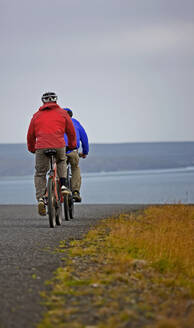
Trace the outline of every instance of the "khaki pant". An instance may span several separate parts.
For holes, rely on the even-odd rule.
[[[81,183],[81,177],[79,163],[79,156],[77,151],[73,151],[69,153],[68,152],[67,157],[71,165],[72,176],[71,185],[73,191],[78,190],[76,191],[80,191]]]
[[[48,172],[49,168],[49,158],[43,152],[47,149],[37,149],[35,155],[36,155],[35,160],[35,173],[34,180],[36,191],[36,196],[37,200],[45,195],[46,187],[46,173]],[[56,151],[57,151],[56,155],[57,171],[59,178],[66,178],[67,170],[66,158],[66,154],[65,147],[63,148],[57,148]]]

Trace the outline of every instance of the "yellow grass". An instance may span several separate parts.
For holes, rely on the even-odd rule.
[[[87,328],[91,327],[102,328],[123,328],[127,327],[162,328],[190,328],[194,320],[193,298],[194,292],[194,254],[193,250],[194,232],[194,206],[178,205],[148,207],[143,213],[135,214],[123,214],[118,217],[106,219],[89,231],[83,240],[71,241],[69,245],[65,241],[60,244],[58,251],[65,253],[65,265],[57,270],[51,283],[52,292],[43,294],[48,311],[38,328]]]
[[[121,260],[129,253],[132,257],[136,257],[151,260],[156,267],[162,271],[171,270],[175,270],[179,273],[183,273],[192,278],[194,274],[194,207],[190,207],[183,205],[168,205],[170,206],[150,207],[145,210],[143,214],[136,217],[133,215],[121,215],[118,220],[108,220],[110,221],[106,224],[111,227],[111,232],[106,241],[111,244],[115,251],[121,250]]]

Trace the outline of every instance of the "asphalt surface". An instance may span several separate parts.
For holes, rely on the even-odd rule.
[[[36,327],[36,324],[40,321],[45,310],[41,302],[40,291],[45,290],[45,281],[51,278],[55,270],[62,265],[61,255],[52,251],[59,245],[61,240],[80,239],[99,219],[125,212],[135,211],[145,206],[142,205],[77,205],[75,211],[75,219],[68,222],[64,221],[62,225],[53,229],[49,227],[48,218],[38,216],[36,206],[32,205],[1,205],[0,208],[0,328],[24,328]]]

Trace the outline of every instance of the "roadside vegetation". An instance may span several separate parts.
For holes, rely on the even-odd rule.
[[[193,250],[194,240],[194,206],[187,206],[179,204],[150,207],[141,213],[124,214],[117,217],[103,220],[96,226],[81,240],[63,241],[57,251],[64,253],[64,266],[57,270],[50,284],[50,291],[41,294],[48,310],[38,328],[66,328],[124,328],[128,327],[161,328],[192,328],[194,320],[194,254]]]

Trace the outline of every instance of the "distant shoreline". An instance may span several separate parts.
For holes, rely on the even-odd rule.
[[[194,166],[194,141],[183,141],[181,142],[149,142],[113,143],[99,144],[91,143],[88,158],[80,160],[80,166],[82,173],[89,173],[110,172],[125,171],[156,170],[173,169],[190,167]],[[24,176],[33,175],[35,163],[34,164],[35,156],[28,152],[26,144],[11,144],[7,144],[0,144],[0,177],[9,176]]]

